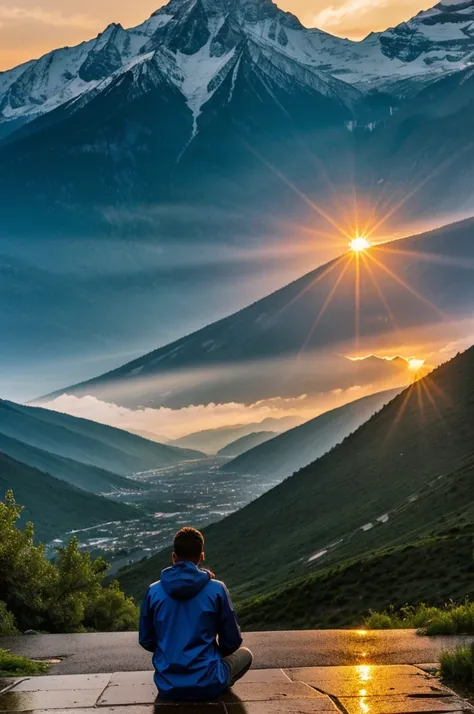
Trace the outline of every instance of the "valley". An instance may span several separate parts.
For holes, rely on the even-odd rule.
[[[199,529],[222,519],[259,497],[267,490],[277,485],[278,481],[269,477],[260,480],[253,475],[242,475],[232,471],[221,472],[220,467],[226,460],[222,458],[210,458],[132,475],[130,480],[136,483],[137,489],[115,491],[109,495],[116,502],[137,507],[137,514],[126,521],[115,521],[57,534],[53,542],[49,542],[48,553],[53,556],[55,547],[68,540],[73,534],[78,537],[81,549],[90,551],[95,555],[103,555],[112,565],[110,573],[115,574],[119,568],[144,558],[148,558],[158,550],[169,548],[175,533],[182,526],[192,522]]]

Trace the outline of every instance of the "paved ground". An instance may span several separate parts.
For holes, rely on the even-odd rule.
[[[254,653],[256,669],[364,664],[416,664],[439,661],[440,652],[464,641],[474,641],[474,638],[432,638],[420,637],[413,631],[333,631],[278,632],[252,633],[245,635],[245,643]],[[54,666],[51,674],[78,674],[135,671],[151,669],[151,656],[138,647],[136,633],[95,634],[22,636],[13,638],[0,638],[0,646],[31,657],[48,659],[65,658]]]
[[[435,679],[414,666],[379,666],[361,665],[344,667],[324,667],[253,670],[227,694],[216,703],[197,705],[193,704],[169,705],[156,703],[156,691],[149,672],[119,672],[115,674],[52,676],[20,680],[0,697],[0,712],[28,712],[32,714],[102,714],[362,714],[435,714],[449,712],[453,714],[474,713],[474,709]]]

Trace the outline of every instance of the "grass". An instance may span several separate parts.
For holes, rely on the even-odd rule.
[[[464,646],[451,651],[444,652],[441,656],[441,674],[442,678],[449,682],[457,683],[470,688],[474,687],[474,643],[470,646]]]
[[[49,670],[50,666],[46,663],[33,661],[26,657],[12,653],[8,650],[0,649],[0,676],[6,677],[29,676],[45,674]]]
[[[365,619],[365,626],[369,629],[416,629],[422,634],[433,636],[438,635],[451,635],[474,634],[474,602],[466,600],[461,604],[451,602],[442,607],[429,606],[423,603],[417,606],[405,606],[397,610],[393,607],[384,612],[372,612]]]
[[[377,609],[377,627],[409,627],[393,614],[400,612],[408,601],[418,605],[425,603],[423,613],[429,608],[437,613],[450,598],[461,603],[467,595],[474,601],[474,564],[472,556],[473,525],[461,528],[459,533],[441,535],[396,548],[382,549],[369,556],[317,571],[313,574],[295,580],[265,595],[235,601],[242,625],[248,630],[269,630],[362,627],[365,618],[373,617],[374,627]],[[420,617],[419,622],[410,626],[421,627],[424,623]]]

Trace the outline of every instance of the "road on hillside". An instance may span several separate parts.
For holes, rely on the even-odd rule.
[[[368,664],[425,664],[438,662],[441,652],[463,642],[474,642],[474,637],[421,637],[411,630],[383,631],[332,630],[328,631],[302,631],[249,633],[244,636],[245,643],[254,653],[256,668],[266,668]],[[55,635],[37,635],[0,638],[0,647],[34,658],[62,659],[52,667],[51,674],[105,673],[119,671],[143,671],[151,669],[151,656],[139,647],[136,633],[94,633],[90,634]]]

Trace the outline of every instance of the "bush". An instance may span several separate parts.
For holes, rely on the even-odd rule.
[[[42,674],[46,673],[49,668],[48,664],[40,662],[35,662],[25,657],[18,655],[16,655],[7,650],[0,649],[0,676],[28,676]]]
[[[406,606],[398,610],[391,608],[385,612],[379,613],[372,611],[365,620],[365,626],[369,629],[416,629],[419,633],[432,636],[437,635],[451,635],[474,634],[474,603],[467,600],[462,604],[449,603],[442,608],[431,607],[424,604],[417,606]]]
[[[68,545],[58,549],[54,564],[46,559],[43,545],[36,545],[34,541],[34,526],[29,522],[22,531],[16,525],[23,509],[16,503],[12,492],[7,492],[4,502],[0,501],[0,584],[4,607],[0,611],[0,628],[5,621],[5,628],[11,632],[15,625],[21,630],[34,629],[52,632],[80,632],[89,627],[108,631],[135,629],[138,621],[138,610],[132,599],[125,597],[116,584],[105,589],[102,584],[109,566],[102,558],[92,559],[91,554],[80,552],[77,538],[72,538]]]
[[[453,682],[458,682],[467,685],[474,685],[474,643],[470,646],[459,647],[455,650],[442,653],[441,658],[441,674],[443,678]]]
[[[13,615],[8,610],[5,603],[2,601],[0,601],[0,636],[6,636],[16,634],[17,630],[15,624],[15,619]]]
[[[113,581],[108,588],[102,588],[98,595],[97,599],[89,604],[89,608],[86,608],[85,619],[85,626],[91,629],[101,631],[125,631],[136,630],[138,626],[139,612],[134,602],[133,598],[127,597],[120,589],[118,581]]]

